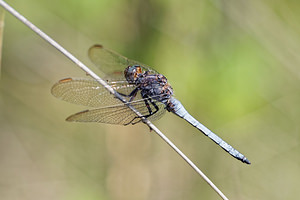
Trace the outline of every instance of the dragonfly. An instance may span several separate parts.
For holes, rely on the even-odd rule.
[[[88,54],[90,59],[96,67],[106,74],[106,78],[107,84],[111,86],[116,92],[126,100],[126,104],[122,102],[109,92],[95,80],[88,78],[66,78],[59,81],[53,85],[51,92],[54,96],[62,100],[72,103],[89,107],[92,107],[92,109],[85,110],[74,114],[68,117],[65,121],[74,122],[94,122],[124,125],[135,124],[143,121],[143,117],[152,121],[160,119],[166,111],[173,113],[182,118],[207,136],[232,156],[246,164],[250,164],[250,161],[242,154],[190,115],[179,100],[175,99],[173,95],[173,89],[165,76],[159,73],[152,68],[144,64],[127,58],[109,49],[105,48],[101,45],[94,45],[89,49]],[[142,116],[138,116],[128,105],[129,105],[139,112]]]

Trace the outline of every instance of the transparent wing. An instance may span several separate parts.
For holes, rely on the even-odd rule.
[[[142,120],[129,108],[124,104],[120,104],[120,105],[104,107],[102,108],[82,111],[78,113],[74,114],[70,116],[66,119],[67,121],[82,122],[95,122],[113,124],[118,124],[122,125],[135,124]],[[148,108],[145,105],[145,103],[143,99],[129,103],[136,109],[144,116],[149,114]],[[160,102],[155,101],[155,104],[158,106],[159,110],[154,114],[147,118],[151,121],[157,120],[166,112],[165,105]],[[155,107],[150,103],[150,109],[155,112]]]
[[[51,92],[54,96],[65,101],[76,104],[91,107],[102,107],[120,104],[121,102],[117,99],[111,94],[101,85],[96,81],[91,79],[77,78],[67,78],[59,81],[52,87]],[[112,82],[112,81],[107,83],[118,92],[127,95],[129,95],[131,91],[135,89],[135,85],[128,84],[128,82],[124,81],[118,81]],[[135,100],[143,98],[138,94]]]
[[[121,124],[125,125],[131,123],[136,123],[140,121],[136,114],[129,108],[117,99],[95,80],[80,78],[67,78],[59,81],[52,87],[51,91],[54,96],[70,103],[92,107],[102,107],[98,109],[88,110],[77,113],[67,118],[67,121],[90,122],[98,122],[114,124]],[[111,81],[107,83],[114,88],[117,92],[128,95],[134,90],[135,86],[127,83],[126,81]],[[144,100],[138,91],[138,94],[130,104],[136,108],[142,115],[148,115],[149,111]],[[150,120],[158,120],[165,112],[165,105],[162,103],[151,99],[159,109],[156,113],[148,118]],[[156,108],[150,103],[148,103],[152,112],[156,111]],[[129,100],[128,96],[127,100]]]
[[[129,66],[137,65],[141,66],[144,71],[149,71],[150,73],[157,74],[155,70],[148,66],[139,62],[132,60],[129,59],[111,50],[105,48],[101,45],[93,45],[89,50],[88,54],[91,61],[102,71],[108,75],[116,75],[120,74],[120,78],[124,78],[124,70]]]

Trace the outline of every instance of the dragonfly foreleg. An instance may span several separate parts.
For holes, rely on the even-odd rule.
[[[131,102],[136,96],[139,89],[140,88],[135,88],[129,95],[118,92],[117,93],[122,96],[126,97],[130,97],[130,98],[128,102]]]

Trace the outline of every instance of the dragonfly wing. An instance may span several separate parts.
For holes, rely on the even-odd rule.
[[[127,105],[123,104],[124,105],[120,104],[122,105],[111,106],[95,109],[82,111],[78,113],[72,115],[66,119],[67,121],[84,122],[95,122],[113,124],[118,124],[123,125],[134,124],[140,122],[141,120]],[[144,100],[137,100],[139,101],[130,102],[130,104],[144,116],[149,114],[149,112],[146,106],[145,105]],[[159,119],[165,112],[165,105],[159,102],[156,102],[159,109],[154,115],[151,115],[151,116],[147,118],[152,121],[155,120]],[[155,109],[153,105],[149,105],[151,109]]]
[[[90,59],[100,70],[109,75],[114,75],[116,72],[117,74],[121,73],[122,77],[119,77],[124,79],[124,70],[129,66],[137,65],[141,66],[144,71],[149,71],[152,73],[156,74],[157,72],[150,67],[137,61],[131,60],[111,50],[105,48],[101,45],[93,45],[89,50],[88,54]]]
[[[103,107],[105,106],[121,104],[120,100],[117,99],[111,94],[101,85],[96,81],[91,79],[77,78],[67,78],[61,80],[54,85],[51,90],[52,94],[56,97],[68,102],[81,105],[92,107]],[[135,85],[128,84],[128,82],[124,81],[111,81],[107,83],[112,87],[118,92],[127,95],[129,95],[131,91],[135,89]],[[141,98],[140,96],[136,98]]]

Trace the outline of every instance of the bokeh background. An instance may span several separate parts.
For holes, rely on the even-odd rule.
[[[192,115],[249,158],[252,163],[250,166],[237,161],[183,120],[169,113],[155,123],[230,199],[250,200],[254,199],[293,200],[299,198],[300,174],[299,142],[300,114],[300,2],[291,0],[281,1],[254,0],[250,1],[228,0],[190,0],[182,1],[160,0],[84,0],[24,0],[10,2],[12,6],[94,70],[97,70],[87,58],[87,49],[97,42],[128,57],[146,63],[165,75],[175,90],[175,95]],[[67,77],[86,77],[84,73],[65,57],[8,13],[6,13],[0,87],[0,198],[7,200],[23,199],[102,200],[114,199],[131,200],[149,199],[156,200],[203,199],[219,199],[218,195],[166,144],[143,124],[127,127],[92,123],[68,123],[64,121],[67,116],[87,108],[60,101],[51,95],[50,90],[55,81]]]

